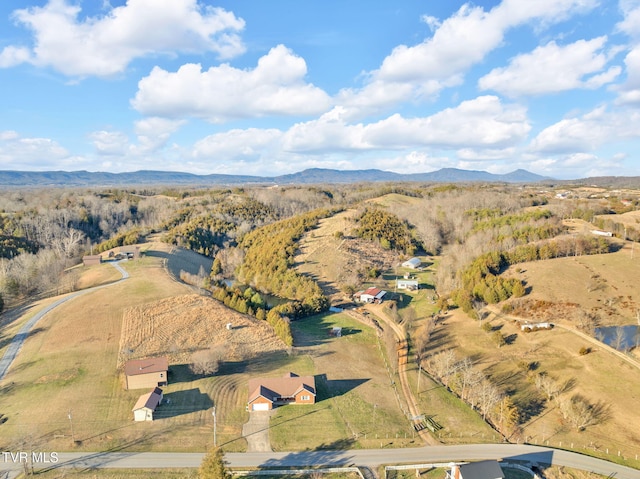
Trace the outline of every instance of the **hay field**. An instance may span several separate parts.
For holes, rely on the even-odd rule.
[[[285,347],[266,322],[235,312],[211,298],[193,294],[163,299],[155,302],[128,308],[124,311],[118,365],[122,366],[127,359],[141,358],[159,355],[168,355],[170,364],[189,364],[193,352],[211,347],[224,346],[225,354],[224,361],[237,361],[248,360],[264,353],[284,352]],[[231,329],[227,329],[226,324],[231,324]]]

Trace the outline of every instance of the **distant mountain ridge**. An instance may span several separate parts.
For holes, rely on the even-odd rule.
[[[448,183],[473,182],[533,183],[551,179],[522,169],[505,174],[493,174],[485,171],[467,170],[448,168],[426,173],[402,174],[375,169],[357,170],[343,170],[312,168],[295,173],[270,177],[219,174],[199,175],[189,173],[146,170],[122,173],[75,171],[46,171],[40,172],[0,170],[0,186],[10,187],[77,186],[175,185],[184,186],[188,185],[197,186],[256,184],[275,185],[333,183],[379,182],[444,182]]]

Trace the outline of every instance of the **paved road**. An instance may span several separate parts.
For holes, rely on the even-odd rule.
[[[576,453],[535,446],[504,444],[498,445],[429,446],[418,448],[329,451],[310,451],[275,453],[271,452],[259,453],[229,453],[225,455],[230,467],[237,468],[267,467],[273,468],[313,466],[335,467],[351,465],[374,468],[384,464],[420,464],[491,459],[526,461],[535,463],[560,465],[592,472],[617,479],[639,479],[640,471]],[[144,469],[149,468],[197,468],[201,462],[203,454],[199,453],[61,453],[57,464],[48,466],[42,463],[41,467],[114,468]],[[21,464],[4,463],[13,471],[20,470]]]
[[[34,315],[31,319],[26,322],[14,337],[8,347],[0,362],[0,380],[3,379],[33,327],[47,314],[53,309],[66,302],[77,297],[99,289],[111,286],[128,278],[129,274],[116,262],[110,262],[110,264],[121,272],[122,278],[116,282],[87,289],[69,294],[59,299]]]

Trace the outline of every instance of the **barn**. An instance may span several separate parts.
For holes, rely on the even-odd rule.
[[[383,298],[387,292],[374,287],[371,287],[365,290],[356,292],[354,296],[355,301],[366,303],[383,303]]]
[[[127,390],[163,386],[168,385],[168,358],[163,357],[130,360],[126,362],[124,367],[125,379],[125,387]]]
[[[412,269],[416,269],[421,265],[421,261],[418,257],[413,257],[406,261],[401,264],[402,267],[404,267]]]
[[[86,266],[96,265],[101,264],[102,260],[102,256],[100,255],[87,255],[82,257],[83,265]]]

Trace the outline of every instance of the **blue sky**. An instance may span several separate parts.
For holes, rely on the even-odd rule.
[[[215,2],[208,0],[37,0],[0,2],[0,170],[80,170],[122,172],[142,169],[271,176],[315,167],[345,169],[376,168],[404,173],[426,172],[448,167],[506,173],[519,168],[561,179],[605,175],[640,175],[640,0],[502,0],[473,2],[409,0],[389,1],[367,0],[252,0]]]

